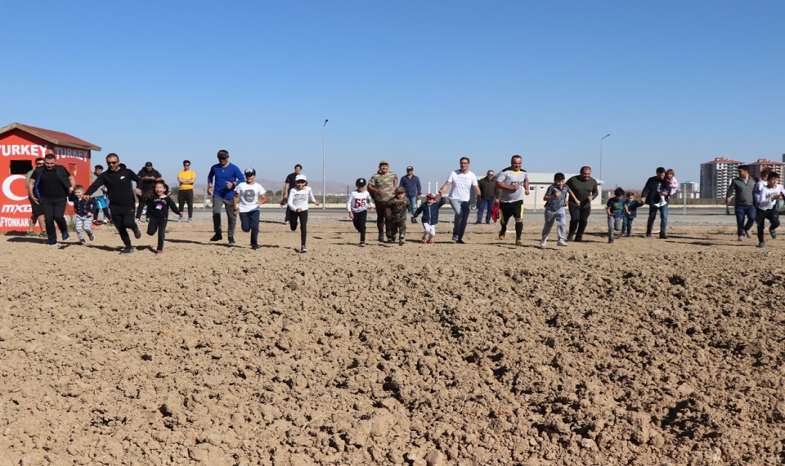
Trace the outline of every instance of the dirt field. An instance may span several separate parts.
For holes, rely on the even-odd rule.
[[[48,249],[40,239],[11,235],[0,236],[4,270],[0,281],[0,466],[49,464],[360,465],[663,465],[782,464],[785,460],[785,316],[785,239],[769,240],[765,249],[755,248],[755,239],[736,242],[732,225],[675,227],[669,239],[623,238],[608,246],[600,223],[591,225],[587,243],[538,248],[539,219],[524,230],[524,247],[514,248],[514,233],[500,243],[492,226],[470,226],[466,246],[450,244],[447,225],[439,224],[438,245],[418,245],[419,225],[410,226],[407,245],[380,245],[370,227],[369,247],[357,248],[358,236],[347,222],[312,222],[308,254],[298,254],[299,235],[272,221],[263,223],[259,251],[249,250],[247,234],[238,234],[238,245],[210,244],[208,223],[171,224],[164,256],[154,256],[155,237],[139,239],[136,254],[119,256],[120,237],[109,227],[96,227],[96,242],[86,247],[70,243]]]

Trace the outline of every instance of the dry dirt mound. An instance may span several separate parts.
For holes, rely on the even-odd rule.
[[[452,244],[356,247],[356,233],[314,227],[307,254],[298,254],[299,236],[268,225],[260,236],[261,251],[206,243],[210,233],[173,225],[163,257],[142,249],[129,257],[116,255],[117,237],[105,229],[92,247],[69,246],[55,251],[20,237],[0,237],[6,271],[0,278],[0,435],[0,466],[23,464],[528,465],[687,464],[782,464],[785,460],[784,319],[782,315],[785,246],[773,241],[764,251],[697,228],[667,240],[624,238],[608,246],[601,237],[589,237],[593,242],[539,250],[534,232],[525,234],[525,248],[500,243],[490,235],[470,235],[466,246]]]

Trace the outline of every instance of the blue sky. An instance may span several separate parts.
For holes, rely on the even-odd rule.
[[[347,182],[374,174],[380,159],[390,160],[392,170],[402,175],[410,163],[421,179],[442,182],[461,156],[470,156],[474,173],[506,167],[512,154],[522,154],[527,171],[576,173],[581,165],[591,165],[599,178],[600,140],[604,134],[602,176],[609,184],[639,189],[659,165],[676,170],[679,181],[699,180],[700,163],[722,156],[750,162],[762,157],[781,161],[785,148],[785,54],[781,28],[785,18],[785,1],[512,1],[472,2],[458,1],[149,2],[39,1],[5,3],[2,35],[6,42],[0,126],[16,122],[67,132],[104,147],[98,158],[115,151],[134,170],[150,159],[167,179],[174,178],[183,158],[191,159],[202,183],[218,149],[227,148],[237,166],[254,166],[262,179],[282,179],[300,162],[311,180],[322,180],[322,121],[330,119],[326,129],[327,180]]]

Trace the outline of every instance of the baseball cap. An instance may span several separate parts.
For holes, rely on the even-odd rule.
[[[412,166],[408,166],[406,169],[407,171],[412,170],[413,170],[413,167]]]
[[[431,193],[430,192],[427,196],[428,199],[434,199],[436,198],[435,194]]]
[[[356,181],[355,185],[358,186],[365,186],[367,183],[365,179],[363,178],[358,178]]]
[[[245,169],[244,174],[247,176],[255,176],[256,174],[256,172],[254,168],[248,167],[250,168]]]
[[[295,177],[295,182],[298,181],[307,181],[306,175],[300,174]]]
[[[382,160],[379,162],[379,166],[384,165],[389,165],[388,161],[384,160]]]
[[[146,162],[145,165],[145,167],[151,167],[153,166],[152,162]]]
[[[219,152],[218,150],[217,157],[220,159],[225,159],[229,157],[229,155],[228,151],[224,150],[220,150]]]

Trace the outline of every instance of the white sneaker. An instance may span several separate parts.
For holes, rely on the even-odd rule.
[[[541,248],[545,248],[546,244],[547,244],[547,240],[546,239],[542,239],[539,244]]]
[[[304,245],[302,245],[300,249],[301,254],[302,253],[304,253],[308,252],[307,247]]]
[[[563,240],[565,239],[559,239],[557,243],[558,246],[567,246],[567,243]]]

